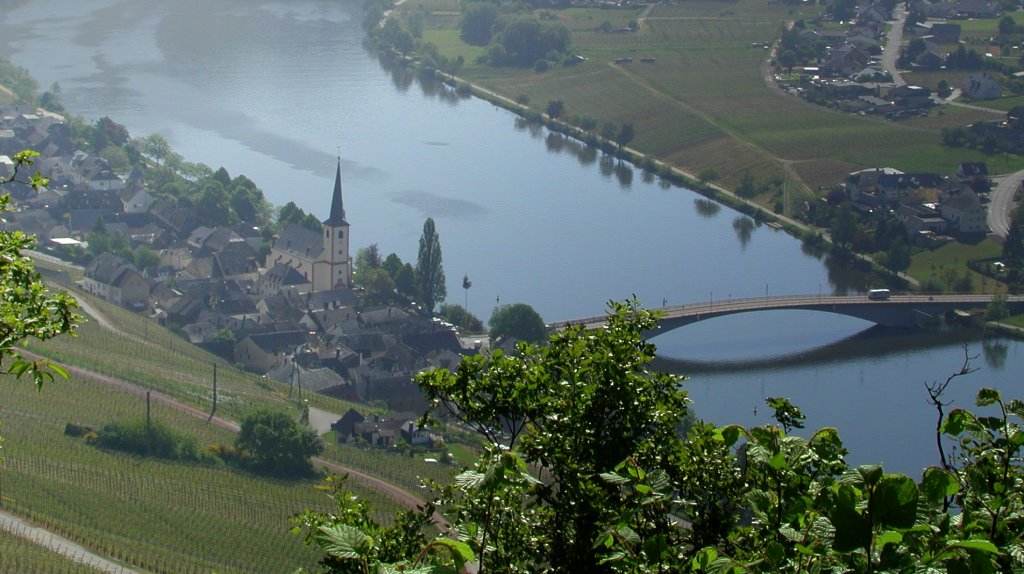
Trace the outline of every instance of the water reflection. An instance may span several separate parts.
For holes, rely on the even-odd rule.
[[[586,145],[584,145],[577,156],[579,163],[584,167],[592,165],[597,161],[598,155],[598,151],[596,148]]]
[[[1004,340],[998,339],[987,339],[982,342],[982,350],[985,361],[993,370],[1003,370],[1008,355],[1009,347]]]
[[[629,163],[620,160],[617,163],[615,169],[615,175],[622,189],[628,189],[631,187],[634,175],[634,171]]]
[[[699,198],[694,199],[694,205],[697,214],[705,218],[712,218],[720,212],[721,208],[720,204],[708,198],[699,197]]]
[[[739,215],[732,221],[732,226],[743,249],[745,249],[750,242],[755,225],[755,222],[750,218],[744,215]]]
[[[602,176],[606,178],[611,178],[615,169],[615,158],[609,154],[602,154],[599,163],[599,170]]]
[[[890,328],[873,326],[854,335],[823,346],[787,354],[738,360],[706,361],[658,356],[652,364],[659,370],[680,375],[744,373],[750,374],[790,367],[811,367],[844,363],[853,363],[866,359],[875,360],[889,356],[906,355],[916,351],[935,349],[957,344],[969,347],[981,342],[983,349],[992,347],[998,356],[1000,346],[1005,360],[1007,349],[1006,343],[999,339],[986,339],[985,331],[974,329],[961,329],[941,331]]]
[[[546,149],[550,152],[561,152],[565,148],[566,138],[560,132],[549,132],[545,140]]]

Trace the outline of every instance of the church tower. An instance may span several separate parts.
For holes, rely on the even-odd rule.
[[[352,279],[352,259],[349,247],[349,224],[345,219],[341,182],[340,159],[339,156],[329,218],[323,221],[323,241],[324,247],[320,260],[313,264],[322,268],[329,268],[329,273],[318,270],[314,273],[315,283],[312,288],[313,292],[341,287],[351,287]]]

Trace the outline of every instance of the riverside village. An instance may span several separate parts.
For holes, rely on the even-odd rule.
[[[243,368],[286,383],[303,392],[315,392],[349,400],[386,405],[390,414],[369,422],[353,410],[339,421],[338,439],[359,436],[374,445],[430,442],[429,434],[416,430],[413,421],[428,405],[411,376],[429,368],[454,369],[463,355],[476,353],[489,344],[485,335],[462,336],[454,326],[424,311],[407,296],[374,301],[361,286],[354,286],[350,226],[345,213],[340,159],[336,168],[329,215],[320,223],[308,225],[311,216],[279,226],[270,237],[259,222],[240,217],[233,225],[219,224],[209,211],[174,199],[148,172],[153,166],[166,167],[158,152],[130,139],[125,129],[105,117],[92,128],[129,149],[138,149],[135,159],[122,174],[105,159],[78,146],[66,119],[50,111],[11,107],[0,112],[0,167],[11,176],[13,155],[20,149],[40,150],[33,168],[49,176],[49,186],[37,192],[25,184],[10,186],[17,208],[5,215],[4,228],[36,235],[40,251],[81,264],[85,273],[76,288],[170,326],[191,344],[205,347]],[[882,166],[849,174],[845,182],[838,182],[828,200],[852,205],[863,217],[894,212],[914,243],[933,246],[952,239],[950,235],[984,233],[988,182],[985,163],[962,163],[955,174],[906,174]],[[224,171],[205,175],[227,188],[246,178],[230,178]],[[129,257],[95,249],[97,243],[119,245],[125,255],[145,253],[150,257]],[[813,218],[814,205],[807,205],[807,219]],[[1007,130],[1020,124],[1009,117]],[[49,276],[51,280],[69,282],[67,277]]]

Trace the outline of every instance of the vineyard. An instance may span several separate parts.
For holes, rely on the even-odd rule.
[[[289,517],[305,509],[327,510],[333,504],[317,487],[317,480],[289,481],[265,479],[226,466],[213,458],[203,463],[173,463],[106,451],[63,433],[67,422],[97,429],[112,421],[144,417],[147,410],[145,397],[81,377],[49,382],[39,393],[27,382],[0,384],[0,432],[5,437],[4,458],[0,460],[0,508],[78,543],[96,553],[150,572],[280,572],[315,566],[319,556],[290,531]],[[345,412],[348,408],[369,409],[289,387],[242,371],[190,344],[164,329],[129,312],[89,299],[119,331],[113,331],[88,318],[76,338],[62,337],[30,349],[47,357],[151,389],[208,412],[212,402],[212,368],[218,364],[218,415],[235,420],[255,406],[309,404],[331,412]],[[451,469],[373,451],[339,448],[328,459],[380,476],[411,490],[421,474],[444,480]],[[81,572],[79,565],[6,534],[0,535],[0,571]],[[155,401],[150,406],[151,418],[194,437],[201,446],[233,443],[234,434],[201,418]],[[392,500],[353,481],[348,487],[372,503],[381,521],[399,508]]]
[[[407,491],[415,493],[421,491],[421,478],[427,478],[442,483],[450,482],[455,473],[455,468],[444,464],[424,462],[422,454],[413,458],[395,453],[343,444],[327,445],[322,458],[383,479],[396,485]]]
[[[16,572],[20,574],[95,574],[96,570],[84,564],[74,561],[70,557],[53,552],[18,536],[0,532],[0,571],[7,572]]]

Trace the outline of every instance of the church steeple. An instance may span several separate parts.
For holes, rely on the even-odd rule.
[[[334,227],[345,226],[349,226],[345,219],[345,213],[343,205],[340,165],[340,158],[339,156],[337,166],[336,177],[334,187],[331,208],[329,218],[322,223],[326,226]]]

